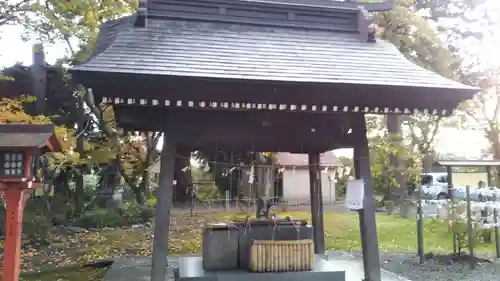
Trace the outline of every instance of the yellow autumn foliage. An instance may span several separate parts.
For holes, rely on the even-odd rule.
[[[61,126],[56,126],[55,131],[58,139],[62,147],[62,153],[50,153],[51,164],[55,166],[71,166],[83,164],[94,164],[105,163],[114,157],[114,154],[110,148],[103,145],[96,145],[85,142],[84,147],[87,155],[84,160],[75,150],[76,144],[76,132],[74,129]],[[25,105],[28,103],[34,102],[35,99],[31,97],[21,97],[13,99],[5,98],[0,99],[0,123],[40,124],[47,124],[52,123],[49,117],[42,115],[29,115],[24,110]]]

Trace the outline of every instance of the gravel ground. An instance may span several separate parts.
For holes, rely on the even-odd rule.
[[[500,260],[491,259],[493,263],[486,263],[478,264],[475,270],[471,270],[468,264],[445,265],[432,260],[428,260],[422,265],[419,264],[419,260],[416,254],[381,253],[381,262],[382,268],[404,277],[412,281],[500,281]],[[360,257],[359,252],[353,255]]]

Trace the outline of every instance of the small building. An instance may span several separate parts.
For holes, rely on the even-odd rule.
[[[406,60],[397,47],[377,38],[368,13],[390,11],[395,1],[364,3],[368,1],[243,0],[239,1],[200,0],[142,0],[135,14],[104,23],[101,27],[94,51],[89,59],[71,70],[74,81],[91,89],[96,101],[113,106],[117,126],[125,130],[164,132],[165,140],[162,147],[161,161],[169,161],[160,168],[165,183],[157,191],[158,200],[156,221],[154,242],[151,281],[164,281],[167,267],[168,238],[172,193],[169,181],[174,179],[175,154],[183,150],[219,150],[306,153],[311,160],[310,172],[316,174],[321,163],[320,153],[339,148],[353,148],[357,179],[366,179],[364,194],[367,198],[373,196],[365,114],[385,114],[408,115],[420,113],[449,116],[462,101],[472,98],[479,89],[449,80]],[[365,280],[382,281],[374,203],[368,200],[359,216]],[[302,188],[311,191],[314,252],[321,259],[325,251],[324,227],[318,178],[314,178]],[[193,265],[202,269],[202,259],[194,258]],[[263,178],[263,167],[259,167],[260,186]],[[199,279],[209,275],[200,270]]]
[[[277,160],[281,177],[282,191],[283,200],[287,201],[290,204],[308,204],[310,200],[310,187],[308,154],[281,153],[277,153]],[[333,152],[329,151],[320,155],[321,175],[321,186],[322,196],[324,204],[331,204],[335,202],[335,184],[334,175],[336,168],[342,166],[341,162],[338,159]]]

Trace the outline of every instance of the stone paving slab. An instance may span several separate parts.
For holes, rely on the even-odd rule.
[[[112,266],[106,272],[103,281],[150,281],[151,265],[151,257],[139,256],[128,256],[116,258]],[[174,281],[174,274],[173,270],[177,265],[178,257],[168,257],[169,265],[167,272],[166,281]]]
[[[364,279],[364,269],[362,260],[348,253],[342,252],[329,252],[327,255],[329,261],[333,262],[339,267],[345,268],[346,272],[346,281],[359,281]],[[381,269],[381,273],[382,281],[411,281],[406,278],[400,276],[385,269]]]

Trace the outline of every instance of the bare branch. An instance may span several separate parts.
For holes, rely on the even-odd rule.
[[[429,138],[428,145],[429,150],[430,148],[434,142],[436,136],[439,130],[441,124],[442,118],[442,116],[438,116],[435,120],[434,127],[431,133],[430,140]]]
[[[14,21],[23,13],[29,12],[31,8],[30,0],[23,0],[17,3],[12,3],[0,5],[0,26],[12,23]],[[10,1],[4,1],[8,3]]]

